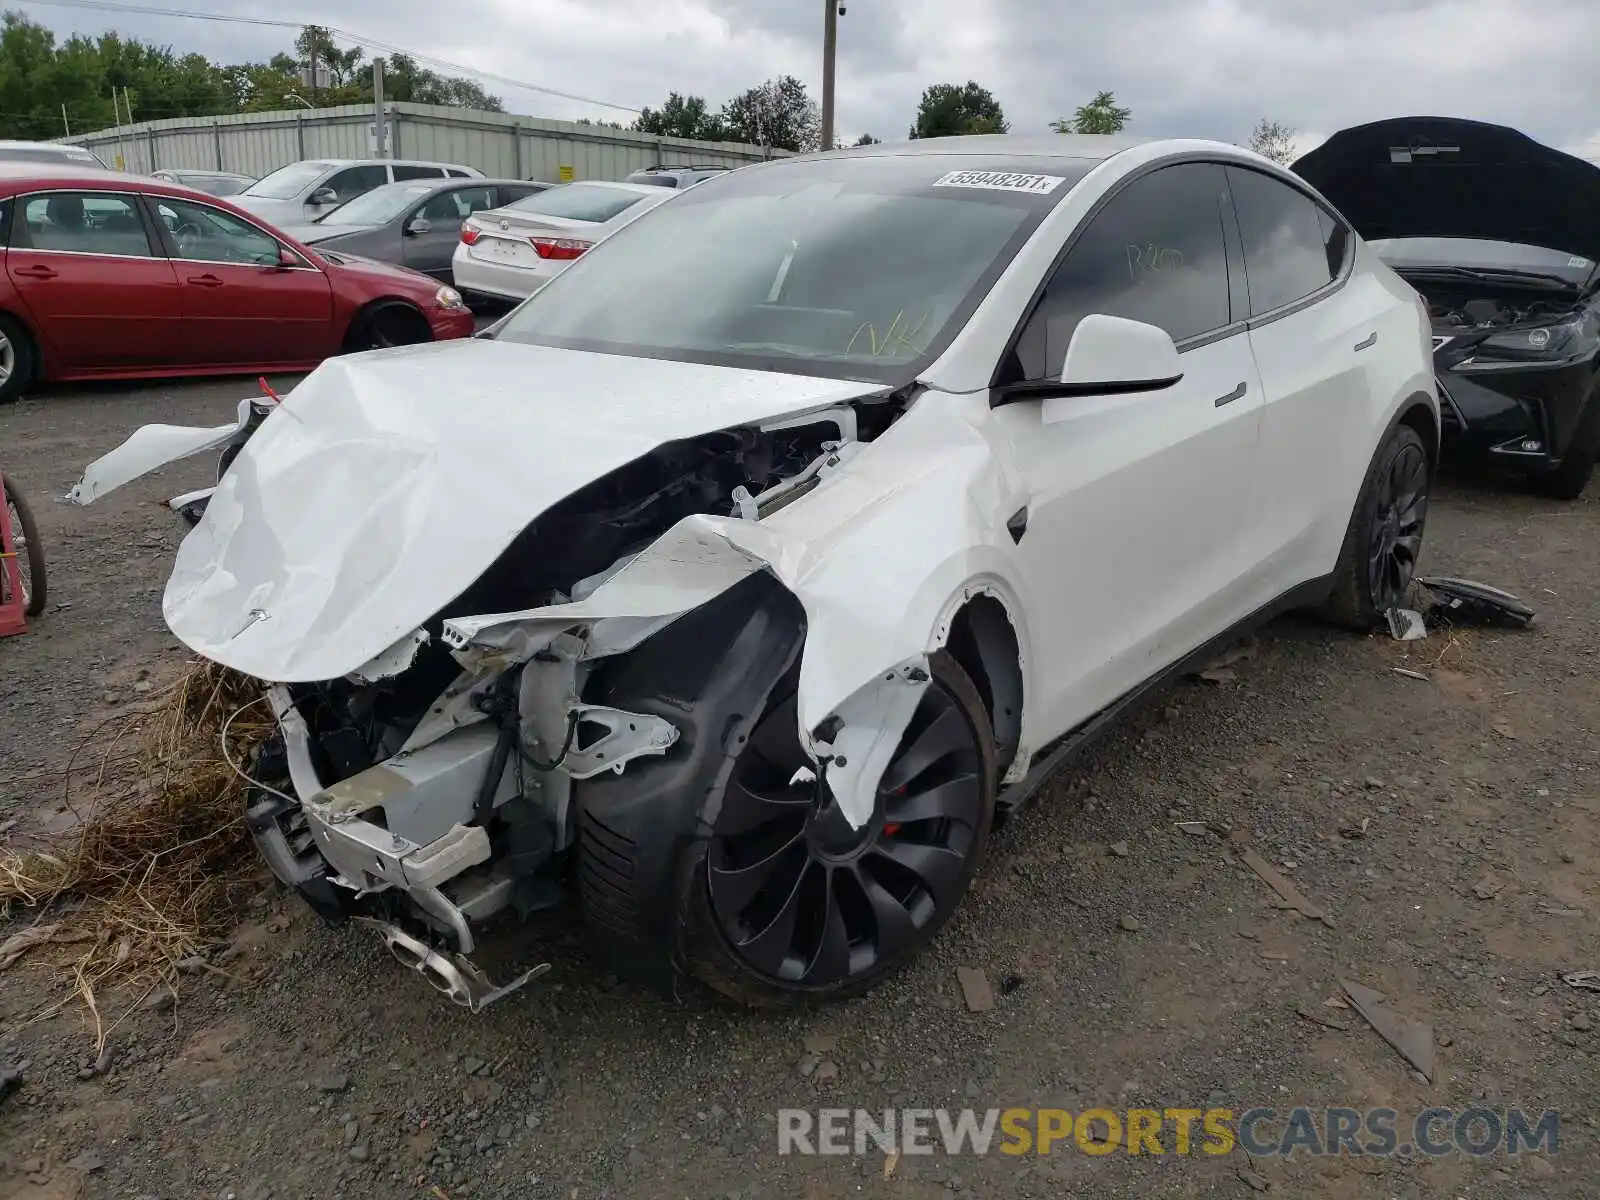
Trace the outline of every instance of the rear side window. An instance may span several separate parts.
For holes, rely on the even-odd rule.
[[[607,221],[643,199],[640,193],[604,186],[579,183],[555,188],[517,201],[507,206],[510,210],[527,214],[558,217],[599,223]]]
[[[473,176],[467,171],[454,168],[450,168],[446,170],[446,174],[451,177],[464,178],[469,178]]]
[[[404,164],[394,164],[393,169],[394,180],[399,181],[421,179],[437,179],[443,177],[445,173],[441,167]]]
[[[1229,325],[1230,313],[1227,261],[1222,221],[1227,192],[1222,166],[1193,162],[1162,168],[1138,179],[1119,192],[1091,220],[1054,273],[1019,339],[1009,374],[1019,380],[1043,380],[1059,377],[1070,338],[1083,317],[1096,312],[1157,325],[1179,342]]]
[[[154,257],[144,222],[134,197],[130,195],[61,192],[27,197],[11,237],[13,247],[63,252],[131,257]]]
[[[1241,234],[1252,316],[1261,315],[1297,301],[1329,284],[1342,269],[1346,240],[1341,228],[1330,229],[1323,224],[1328,217],[1313,200],[1289,185],[1260,172],[1230,167],[1228,173]]]

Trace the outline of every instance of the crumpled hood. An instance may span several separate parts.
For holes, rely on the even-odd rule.
[[[420,626],[474,582],[533,519],[575,490],[670,441],[823,407],[882,391],[882,385],[485,341],[427,344],[327,361],[294,389],[254,435],[223,477],[202,520],[182,543],[163,601],[169,627],[193,651],[237,670],[271,682],[318,681],[347,675]]]
[[[1331,201],[1366,240],[1407,237],[1454,237],[1528,244],[1600,260],[1600,167],[1543,145],[1512,128],[1452,118],[1406,116],[1342,130],[1294,163],[1292,169]]]

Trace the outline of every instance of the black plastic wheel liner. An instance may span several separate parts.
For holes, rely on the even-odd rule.
[[[1407,441],[1374,481],[1377,495],[1368,537],[1367,580],[1372,603],[1381,611],[1402,603],[1415,572],[1428,505],[1429,470],[1426,452],[1421,446]]]
[[[579,822],[579,874],[590,935],[621,975],[661,983],[676,971],[671,959],[677,913],[678,871],[690,843],[708,838],[732,767],[772,691],[797,664],[805,634],[804,611],[795,596],[763,571],[677,621],[632,652],[607,661],[585,687],[585,701],[661,716],[679,728],[680,738],[666,757],[634,759],[621,776],[608,773],[575,784],[574,799]]]
[[[932,923],[942,920],[963,894],[967,860],[975,848],[985,813],[985,763],[967,715],[952,695],[938,684],[928,687],[882,778],[878,810],[859,828],[853,827],[831,800],[819,804],[819,789],[799,737],[794,694],[776,693],[737,760],[715,826],[706,866],[710,906],[729,946],[748,968],[769,981],[822,989],[868,974],[908,952]]]

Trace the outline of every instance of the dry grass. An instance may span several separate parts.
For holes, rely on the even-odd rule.
[[[243,819],[245,784],[223,753],[224,728],[228,754],[238,764],[271,732],[272,720],[258,683],[213,664],[196,662],[179,680],[145,704],[117,715],[83,743],[66,772],[67,803],[77,820],[76,828],[56,845],[0,850],[0,917],[27,908],[40,913],[34,925],[0,944],[0,972],[23,959],[59,971],[63,992],[39,1017],[51,1015],[76,998],[84,1003],[93,1022],[97,1049],[109,1032],[100,1000],[113,984],[129,984],[139,999],[171,980],[180,960],[204,952],[231,931],[240,903],[259,880]],[[75,785],[91,799],[74,800]],[[79,763],[91,746],[92,764]]]

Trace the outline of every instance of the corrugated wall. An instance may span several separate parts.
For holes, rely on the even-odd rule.
[[[574,179],[621,179],[631,171],[657,163],[705,163],[732,166],[787,154],[738,143],[712,143],[648,135],[602,127],[429,105],[398,103],[387,105],[391,140],[389,157],[442,161],[476,167],[490,177],[530,178],[555,182]],[[110,164],[121,158],[124,169],[144,173],[160,168],[222,169],[260,176],[299,158],[370,158],[374,111],[365,105],[336,108],[152,121],[60,139],[89,147]]]

